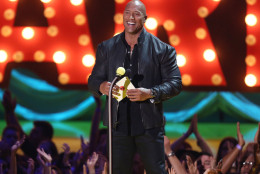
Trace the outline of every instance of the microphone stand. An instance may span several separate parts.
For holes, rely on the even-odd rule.
[[[108,115],[109,113],[108,117],[109,121],[108,127],[109,141],[109,174],[112,174],[112,93],[113,87],[116,82],[120,77],[117,75],[112,82],[109,90],[108,101]]]

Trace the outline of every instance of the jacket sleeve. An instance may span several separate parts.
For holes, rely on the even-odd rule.
[[[97,49],[96,56],[96,61],[94,67],[90,76],[89,75],[88,84],[88,89],[92,92],[93,92],[95,96],[99,96],[103,94],[99,91],[99,90],[101,83],[108,80],[108,75],[107,71],[108,65],[108,59],[105,53],[104,47],[102,43],[100,44],[99,44]]]
[[[162,83],[151,88],[155,92],[154,103],[158,103],[171,98],[177,95],[181,92],[182,88],[182,84],[181,75],[179,69],[177,65],[176,54],[176,50],[172,47],[169,45],[167,45],[165,51],[160,60],[160,64]]]

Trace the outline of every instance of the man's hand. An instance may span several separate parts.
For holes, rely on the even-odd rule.
[[[109,91],[111,84],[110,82],[106,81],[105,81],[101,83],[99,91],[103,94],[105,95],[109,95]],[[112,93],[114,95],[119,95],[118,90],[119,92],[119,87],[116,85],[114,85]]]
[[[153,97],[151,95],[151,91],[150,89],[142,88],[135,88],[137,89],[133,89],[127,90],[126,94],[130,101],[144,101]]]

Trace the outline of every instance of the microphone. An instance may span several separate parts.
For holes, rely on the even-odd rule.
[[[125,76],[129,77],[131,73],[131,69],[127,69],[125,73]]]
[[[126,72],[126,70],[122,67],[118,67],[120,68],[117,68],[116,72],[116,76],[119,77],[123,76]]]

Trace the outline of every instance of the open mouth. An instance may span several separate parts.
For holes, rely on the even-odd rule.
[[[133,22],[127,22],[128,25],[135,25],[135,23]]]

